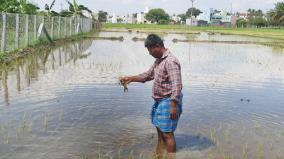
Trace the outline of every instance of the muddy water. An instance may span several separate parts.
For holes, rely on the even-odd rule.
[[[141,84],[130,84],[128,93],[124,93],[122,87],[117,84],[117,78],[122,75],[131,75],[140,73],[148,69],[154,60],[147,52],[142,41],[132,42],[133,37],[145,38],[146,33],[135,33],[101,32],[99,36],[106,37],[113,37],[123,36],[125,41],[95,40],[85,40],[69,44],[55,49],[50,52],[44,52],[18,60],[7,66],[1,66],[0,111],[0,158],[93,158],[112,156],[125,156],[133,154],[136,158],[147,156],[152,153],[157,138],[155,130],[150,123],[149,114],[153,101],[151,97],[151,83]],[[230,41],[234,40],[243,41],[264,41],[268,39],[248,37],[220,35],[208,35],[204,33],[199,35],[164,34],[165,44],[178,58],[181,62],[184,87],[184,110],[176,134],[178,149],[178,158],[223,158],[227,157],[242,158],[272,158],[283,157],[284,134],[284,55],[282,50],[259,45],[245,44],[200,43],[173,43],[172,38],[183,39]]]

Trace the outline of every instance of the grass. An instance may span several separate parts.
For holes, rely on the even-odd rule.
[[[236,35],[242,35],[258,37],[269,38],[279,40],[284,40],[284,29],[280,29],[260,28],[235,28],[215,27],[211,26],[205,27],[191,27],[184,25],[166,25],[146,24],[103,24],[102,30],[108,30],[113,29],[113,31],[118,30],[135,30],[149,32],[163,32],[168,33],[166,32],[183,33],[191,33],[208,32],[219,33],[223,34]]]

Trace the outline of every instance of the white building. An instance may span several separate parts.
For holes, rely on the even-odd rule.
[[[125,19],[126,23],[131,24],[132,24],[136,23],[136,18],[134,18],[133,14],[127,14],[125,18],[126,20]]]
[[[205,11],[198,16],[197,15],[197,20],[207,21],[209,24],[210,20],[211,12],[210,10],[206,11]]]
[[[146,7],[144,11],[145,12],[138,13],[137,16],[137,23],[139,24],[150,23],[152,22],[147,21],[145,17],[146,15],[149,11],[149,7]]]
[[[186,19],[186,25],[193,26],[197,26],[198,24],[198,20],[194,17]]]
[[[139,13],[137,15],[137,23],[140,24],[147,23],[146,18],[145,20],[145,15],[147,15],[143,12]]]
[[[111,19],[111,23],[117,23],[117,17],[115,13],[113,13],[113,15]]]

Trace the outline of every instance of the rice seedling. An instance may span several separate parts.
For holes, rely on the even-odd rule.
[[[5,143],[8,144],[10,143],[10,138],[8,132],[7,133],[5,139]]]
[[[209,159],[213,159],[214,157],[213,153],[211,152],[210,151],[207,155],[207,158]]]
[[[139,155],[139,159],[143,159],[144,157],[144,152],[142,151]]]
[[[257,121],[253,121],[254,123],[254,128],[255,130],[259,130],[261,127],[260,123]]]
[[[275,139],[276,142],[279,143],[280,143],[281,139],[281,134],[276,134]]]
[[[230,133],[229,129],[225,129],[225,130],[224,134],[225,142],[229,144],[231,143],[230,138]]]
[[[264,145],[259,143],[257,146],[257,150],[256,154],[258,159],[263,159],[264,157]]]
[[[48,114],[45,114],[44,117],[44,122],[43,125],[44,123],[44,128],[47,129],[48,127]]]
[[[247,157],[248,153],[248,144],[247,141],[244,145],[243,150],[242,159],[247,159],[248,155]]]
[[[128,159],[134,159],[133,152],[133,150],[131,150],[128,156]]]
[[[283,159],[283,154],[282,156],[281,152],[277,152],[276,159]]]
[[[222,159],[233,159],[233,158],[230,154],[226,153],[222,153]]]
[[[216,129],[214,127],[213,131],[211,128],[210,131],[210,138],[213,144],[216,145],[217,143]]]

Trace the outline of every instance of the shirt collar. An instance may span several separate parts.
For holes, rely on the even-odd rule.
[[[164,52],[162,57],[161,60],[166,58],[170,53],[171,52],[167,49],[166,48],[165,52]]]

